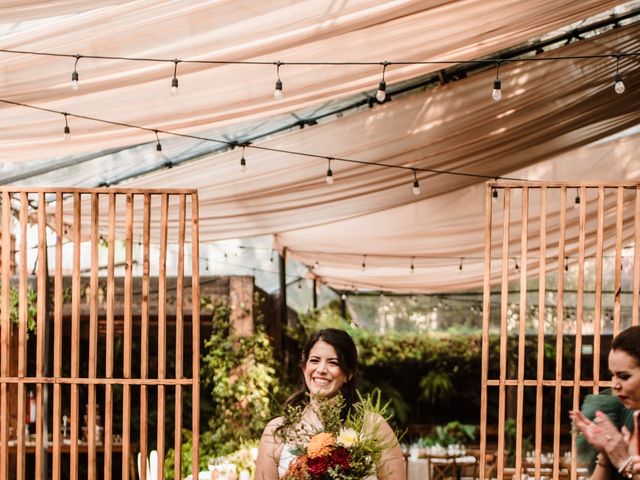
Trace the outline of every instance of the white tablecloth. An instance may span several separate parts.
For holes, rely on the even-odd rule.
[[[407,464],[407,480],[430,480],[430,474],[429,467],[430,463],[452,463],[453,459],[433,458],[429,459],[423,458],[413,459],[408,457]],[[472,465],[476,463],[477,459],[473,456],[468,455],[455,458],[455,463],[459,465]]]

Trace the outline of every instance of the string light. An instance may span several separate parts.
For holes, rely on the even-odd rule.
[[[176,59],[173,60],[174,64],[174,70],[173,77],[171,83],[171,95],[175,97],[179,95],[178,85],[179,83],[177,77],[177,67],[179,62],[180,64],[180,60]]]
[[[499,74],[500,62],[496,62],[496,77],[493,84],[492,97],[495,101],[499,101],[502,97],[501,85],[501,81],[499,77]]]
[[[564,270],[567,271],[569,270],[568,259],[569,258],[565,256],[564,259]]]
[[[319,268],[319,262],[316,258],[316,260],[313,266],[313,269],[315,269]]]
[[[242,173],[246,172],[247,168],[245,156],[245,150],[246,146],[243,145],[242,148],[242,154],[240,162],[240,170]]]
[[[386,97],[386,88],[385,75],[386,69],[389,64],[389,62],[385,61],[381,63],[383,64],[382,78],[379,84],[378,89],[376,93],[376,98],[379,102],[383,103]]]
[[[77,66],[78,62],[81,57],[81,55],[77,54],[75,55],[76,61],[75,59],[74,69],[72,73],[71,80],[71,87],[73,91],[77,91],[79,87],[79,76],[77,70]]]
[[[331,162],[332,158],[327,158],[328,162],[328,168],[326,174],[326,183],[330,185],[333,184],[334,181],[333,174],[331,167]]]
[[[410,271],[412,275],[415,271],[415,267],[414,262],[415,257],[411,257],[410,270]]]
[[[619,66],[620,56],[616,56],[616,71],[614,79],[614,89],[616,93],[620,94],[624,93],[625,89],[625,84],[624,86],[622,75],[619,70]]]
[[[420,192],[420,187],[419,182],[417,178],[417,174],[415,169],[413,169],[413,178],[414,176],[412,191],[414,195],[420,195],[421,191]]]
[[[459,268],[458,266],[459,271],[462,271],[463,269],[463,258],[465,257],[461,257],[460,259]]]
[[[155,154],[157,158],[161,158],[163,156],[162,151],[162,147],[159,139],[158,132],[156,129],[154,132],[156,136],[157,142],[155,150]]]
[[[329,157],[319,154],[258,145],[244,144],[248,148],[253,148],[258,150],[318,159],[333,160],[360,165],[365,165],[377,168],[387,168],[417,171],[443,175],[450,175],[487,180],[493,180],[528,181],[524,178],[492,175],[451,170],[428,168],[418,168],[388,163],[376,162],[340,157]],[[157,130],[123,122],[112,121],[90,116],[70,113],[8,100],[0,98],[0,103],[22,107],[40,111],[73,117],[97,122],[109,125],[130,128],[152,133]],[[235,141],[223,140],[202,136],[157,129],[158,133],[183,138],[217,143],[233,148],[239,144]],[[144,172],[149,173],[163,167],[155,166]],[[498,191],[493,191],[493,198],[498,198]],[[126,176],[118,180],[121,181],[130,177]],[[329,170],[331,165],[329,161]],[[326,182],[332,183],[332,180]]]
[[[520,268],[518,263],[517,258],[514,258],[514,266],[515,270],[519,270],[519,268]]]
[[[67,141],[71,139],[70,126],[69,128],[68,121],[68,114],[64,112],[65,126],[63,131],[64,135],[64,141],[65,139]]]
[[[279,74],[280,67],[283,63],[279,61],[275,63],[276,67],[277,80],[276,80],[274,92],[274,99],[279,100],[282,98],[283,94],[282,89],[283,89],[283,85]]]
[[[367,255],[365,255],[367,254],[363,255],[363,258],[361,266],[363,271],[366,269],[366,261]]]

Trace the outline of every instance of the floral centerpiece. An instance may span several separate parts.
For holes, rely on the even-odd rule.
[[[383,451],[390,446],[378,437],[378,421],[383,418],[386,411],[386,405],[381,405],[379,392],[361,399],[352,408],[345,421],[341,420],[340,414],[345,399],[340,395],[333,398],[314,398],[315,412],[322,423],[322,427],[314,428],[302,421],[303,407],[287,407],[282,426],[277,434],[294,457],[281,480],[361,480],[376,474],[376,466],[380,460]]]

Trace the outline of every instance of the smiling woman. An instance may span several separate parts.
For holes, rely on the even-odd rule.
[[[311,336],[303,349],[300,366],[301,374],[301,388],[286,401],[287,408],[300,408],[299,422],[292,428],[310,439],[305,446],[307,450],[314,446],[312,442],[330,439],[325,449],[332,450],[334,438],[330,433],[332,426],[324,424],[322,412],[327,401],[332,402],[340,408],[338,421],[342,424],[346,423],[348,415],[358,409],[355,379],[358,363],[357,349],[351,337],[345,331],[330,328],[321,330]],[[256,467],[256,478],[263,480],[277,480],[290,474],[290,465],[300,465],[299,461],[293,463],[296,457],[296,448],[285,443],[279,434],[285,426],[285,417],[277,417],[268,424],[261,438]],[[385,446],[372,474],[380,480],[402,480],[406,479],[404,459],[396,436],[384,418],[377,414],[369,414],[366,419],[370,425],[364,429],[374,433],[376,443]],[[344,462],[348,462],[345,456]]]
[[[638,457],[638,415],[640,408],[640,326],[633,326],[623,331],[613,339],[608,359],[608,364],[612,379],[612,397],[604,395],[591,395],[586,398],[582,411],[570,412],[575,427],[582,435],[581,444],[586,447],[585,441],[593,448],[589,450],[597,455],[592,463],[593,469],[591,479],[604,480],[615,478],[640,479],[640,457]]]

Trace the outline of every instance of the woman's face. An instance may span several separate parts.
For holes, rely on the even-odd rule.
[[[312,395],[321,395],[330,397],[336,394],[348,379],[339,364],[338,356],[334,347],[323,340],[319,340],[312,347],[304,367],[304,376],[307,387]]]
[[[611,350],[608,359],[609,369],[612,375],[612,389],[614,393],[620,400],[626,408],[633,409],[640,409],[640,366],[634,357],[621,350]]]

